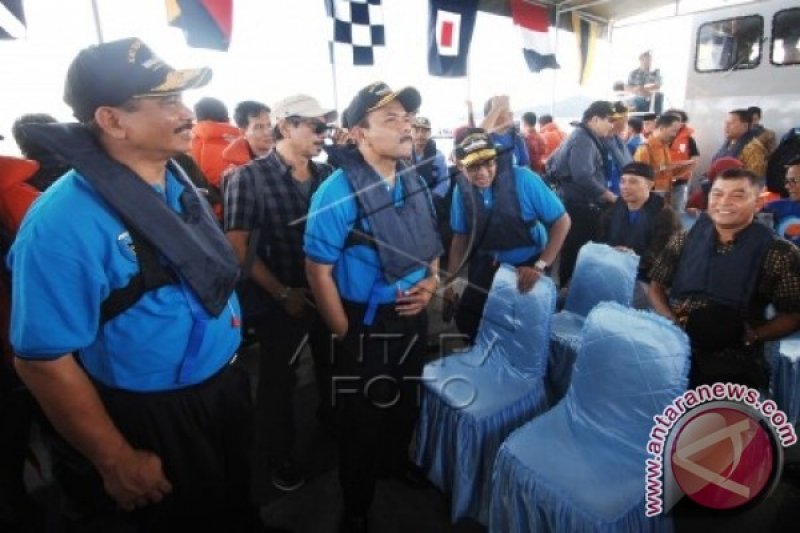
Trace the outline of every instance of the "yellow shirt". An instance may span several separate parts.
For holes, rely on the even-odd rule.
[[[753,138],[742,150],[739,159],[743,164],[745,168],[751,171],[762,178],[766,175],[767,163],[769,152],[758,138]]]

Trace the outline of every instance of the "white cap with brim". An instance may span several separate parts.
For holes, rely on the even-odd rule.
[[[317,100],[310,96],[303,94],[297,94],[283,99],[274,105],[272,112],[273,119],[282,120],[290,117],[311,118],[315,118],[322,117],[326,123],[330,123],[336,120],[338,114],[336,110],[322,107]]]

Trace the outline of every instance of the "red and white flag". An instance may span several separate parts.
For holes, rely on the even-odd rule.
[[[457,77],[466,75],[467,58],[477,12],[478,0],[429,0],[428,65],[429,73],[434,76]]]
[[[512,19],[515,25],[520,27],[523,43],[523,50],[526,62],[531,71],[538,72],[546,68],[559,68],[553,49],[549,33],[549,13],[547,8],[531,4],[523,0],[511,0]]]
[[[458,56],[459,50],[461,14],[442,10],[439,10],[436,15],[436,38],[437,48],[440,55],[453,57]]]

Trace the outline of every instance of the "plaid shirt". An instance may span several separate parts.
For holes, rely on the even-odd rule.
[[[762,306],[772,302],[778,312],[791,313],[800,312],[800,250],[789,242],[782,239],[774,239],[767,252],[759,273],[759,280],[754,297]],[[651,279],[667,287],[671,286],[685,243],[686,233],[679,233],[673,237],[658,257],[650,271]],[[676,314],[685,315],[692,311],[707,306],[710,302],[705,296],[696,296],[681,300],[670,298],[670,306]],[[724,254],[733,248],[733,243],[717,244],[716,254]],[[758,321],[763,317],[744,317]]]
[[[642,86],[654,83],[662,86],[662,78],[659,69],[649,71],[645,71],[639,68],[637,68],[630,73],[627,84],[631,86]]]
[[[258,256],[281,283],[293,287],[308,287],[304,263],[303,242],[305,220],[310,204],[311,197],[322,181],[333,172],[330,166],[310,161],[311,186],[307,197],[291,175],[291,169],[281,158],[274,148],[269,154],[239,167],[225,180],[224,203],[224,231],[239,230],[249,232],[260,226],[262,231],[257,251]],[[254,195],[260,188],[263,194],[262,201],[263,213],[258,213]]]

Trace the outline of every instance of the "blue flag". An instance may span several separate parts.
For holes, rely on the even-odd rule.
[[[25,35],[26,30],[26,26],[22,3],[22,0],[0,0],[0,39],[16,39]]]
[[[428,60],[428,70],[431,75],[447,77],[461,77],[466,75],[468,54],[477,12],[478,0],[429,0]]]

